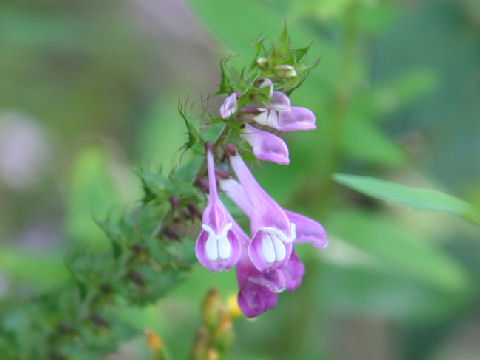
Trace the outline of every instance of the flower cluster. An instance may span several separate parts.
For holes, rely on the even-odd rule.
[[[207,143],[206,148],[208,176],[209,200],[202,216],[202,229],[196,243],[196,255],[201,264],[212,271],[224,271],[236,266],[236,273],[239,287],[238,303],[243,313],[248,317],[254,317],[277,305],[278,293],[285,290],[294,291],[300,284],[305,271],[303,264],[295,252],[294,245],[307,242],[319,248],[326,247],[327,241],[324,229],[318,222],[297,213],[284,209],[259,185],[235,147],[231,145],[227,146],[224,152],[235,177],[220,179],[219,186],[250,219],[250,236],[240,227],[218,196],[213,143]],[[259,159],[285,165],[290,163],[288,147],[283,139],[265,129],[281,131],[312,130],[316,128],[314,113],[307,108],[291,106],[289,97],[284,93],[274,90],[274,85],[270,79],[262,79],[256,82],[256,87],[267,90],[267,100],[259,104],[248,104],[240,107],[242,94],[236,91],[228,96],[220,108],[220,117],[227,121],[238,121],[242,123],[241,137],[249,143],[253,149],[253,154]]]

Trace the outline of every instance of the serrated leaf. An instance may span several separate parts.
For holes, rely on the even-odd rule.
[[[202,137],[205,142],[216,142],[222,133],[225,128],[226,125],[222,123],[218,124],[217,124],[209,126],[203,133],[202,131]]]
[[[182,166],[172,173],[172,179],[183,181],[189,183],[193,183],[196,178],[198,173],[202,166],[205,160],[205,156],[193,156],[193,158],[191,159]]]
[[[468,203],[458,198],[435,190],[429,189],[411,187],[382,180],[369,177],[344,174],[334,174],[333,178],[338,182],[344,185],[367,195],[378,199],[400,204],[411,206],[412,208],[419,209],[450,213],[480,224],[480,211],[476,209]]]
[[[144,202],[148,202],[150,200],[154,198],[161,197],[165,197],[166,193],[166,188],[169,184],[169,180],[162,174],[158,172],[154,172],[147,170],[143,169],[139,169],[134,171],[140,179],[144,188],[145,196]]]
[[[183,107],[179,107],[178,110],[180,115],[184,121],[187,131],[188,138],[185,144],[185,149],[189,149],[195,145],[202,141],[200,132],[196,126],[193,119],[191,119],[188,115],[182,108]]]
[[[229,63],[232,60],[228,59],[224,59],[220,61],[221,79],[219,87],[219,89],[216,93],[217,95],[222,94],[230,94],[234,89],[233,90],[232,80],[227,67]]]
[[[311,47],[311,45],[308,46],[303,48],[294,49],[293,52],[295,56],[295,62],[298,62],[302,60],[306,55]]]

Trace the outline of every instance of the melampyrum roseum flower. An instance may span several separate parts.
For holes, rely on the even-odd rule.
[[[292,249],[292,243],[296,237],[296,233],[295,224],[291,223],[283,210],[261,187],[255,179],[239,154],[230,156],[230,163],[251,204],[252,209],[249,215],[252,238],[248,247],[248,254],[251,261],[258,270],[262,271],[271,270],[284,264],[289,260]]]
[[[316,127],[316,118],[313,112],[307,108],[292,106],[289,97],[284,93],[277,91],[271,91],[270,102],[261,106],[252,107],[257,110],[253,112],[251,107],[247,112],[254,113],[253,120],[261,125],[270,127],[280,131],[314,130]]]
[[[195,249],[197,258],[203,266],[212,271],[219,271],[228,270],[236,264],[240,256],[241,249],[238,235],[235,231],[238,227],[229,212],[223,204],[217,194],[216,181],[213,151],[211,144],[207,144],[207,160],[209,187],[209,192],[208,203],[202,215],[202,229],[196,243]]]
[[[293,291],[301,284],[305,270],[304,265],[293,250],[288,260],[282,265],[269,270],[261,271],[254,265],[244,249],[236,268],[237,278],[239,285],[238,303],[243,313],[248,317],[255,317],[275,306],[277,302],[277,294],[285,290]],[[312,219],[288,210],[283,211],[296,229],[296,237],[293,243],[309,243],[319,248],[324,248],[328,245],[325,231],[322,225]],[[238,182],[232,179],[227,179],[220,182],[221,188],[234,202],[241,209],[251,218],[255,213],[254,209],[255,205],[248,196],[244,187]],[[245,242],[241,242],[244,247]]]
[[[282,209],[291,223],[294,224],[296,231],[296,237],[293,244],[304,243],[309,243],[318,248],[325,248],[328,244],[326,233],[322,225],[316,221],[305,216],[289,210]],[[221,188],[245,214],[251,218],[254,212],[254,207],[253,203],[248,196],[243,185],[240,183],[232,179],[225,179],[220,182]]]

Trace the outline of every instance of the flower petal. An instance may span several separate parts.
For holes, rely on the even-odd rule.
[[[300,243],[309,243],[318,248],[325,248],[328,244],[327,235],[322,225],[313,219],[289,210],[283,209],[290,222],[295,225],[296,238],[294,241],[295,244]],[[232,179],[221,180],[220,185],[222,189],[243,212],[245,212],[249,217],[253,210],[252,203],[249,201],[244,189],[240,183]]]
[[[283,267],[278,270],[283,273],[285,280],[287,290],[292,291],[298,288],[302,281],[305,272],[305,268],[303,263],[298,257],[294,249],[291,254],[290,259]]]
[[[231,268],[237,263],[241,253],[241,247],[239,238],[235,232],[231,228],[226,231],[226,236],[217,236],[210,227],[204,226],[195,244],[195,250],[197,258],[202,265],[213,272],[227,270]]]
[[[287,216],[292,223],[296,225],[296,239],[293,243],[309,243],[318,248],[324,248],[328,246],[327,236],[325,231],[322,225],[316,221],[303,215],[288,210],[284,210]]]
[[[250,318],[255,317],[276,306],[278,301],[278,295],[272,292],[266,287],[246,280],[239,288],[238,299],[238,304],[244,315]]]
[[[230,161],[233,169],[248,198],[251,202],[253,211],[249,215],[251,222],[251,231],[254,235],[261,227],[270,227],[275,228],[284,233],[287,238],[292,238],[292,228],[290,222],[283,210],[265,191],[257,182],[244,162],[240,155],[230,156]]]
[[[277,91],[273,91],[272,98],[271,96],[269,108],[276,111],[285,112],[290,112],[291,108],[291,105],[289,97],[285,94],[281,92]]]
[[[254,155],[259,159],[262,160],[275,162],[279,164],[286,165],[290,163],[288,148],[284,140],[268,132],[260,130],[246,124],[242,137],[252,146]]]
[[[316,118],[313,112],[306,108],[305,107],[295,107],[291,107],[291,112],[280,112],[278,119],[278,130],[283,131],[312,130],[316,128]]]
[[[253,120],[259,124],[261,125],[270,127],[279,130],[280,128],[279,122],[279,118],[276,111],[267,109],[265,109],[258,114],[254,116],[253,115]]]
[[[243,212],[249,216],[252,212],[252,205],[246,194],[244,189],[240,183],[233,179],[226,179],[220,181],[220,187],[232,200]]]
[[[237,95],[236,93],[232,93],[231,95],[227,97],[222,105],[221,104],[220,111],[220,116],[224,119],[231,117],[237,110],[238,103],[237,102]]]

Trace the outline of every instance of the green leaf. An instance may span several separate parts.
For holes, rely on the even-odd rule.
[[[232,84],[232,80],[228,70],[229,70],[228,67],[231,61],[231,58],[223,59],[220,61],[221,79],[219,89],[216,94],[230,94],[234,89]]]
[[[202,134],[202,137],[205,142],[216,142],[222,133],[225,128],[226,124],[220,123],[218,124],[212,125],[207,128]]]
[[[189,149],[198,143],[201,143],[202,141],[200,132],[194,122],[188,115],[180,105],[178,109],[180,115],[183,119],[186,127],[187,129],[188,138],[186,143],[185,144],[185,149]]]
[[[356,248],[363,251],[377,260],[379,264],[391,271],[435,286],[448,291],[459,291],[466,289],[467,278],[463,268],[451,257],[433,244],[423,240],[416,235],[411,234],[408,230],[397,226],[389,217],[373,214],[349,211],[332,212],[326,222],[326,227],[331,235],[339,237]]]
[[[411,187],[369,177],[343,174],[334,174],[333,178],[338,182],[344,185],[367,195],[378,199],[410,206],[415,209],[431,210],[436,211],[450,213],[480,224],[480,212],[468,203],[462,200],[435,190]]]
[[[190,160],[183,165],[172,173],[171,177],[175,180],[183,181],[189,183],[193,183],[197,175],[205,160],[205,156],[193,156]]]
[[[364,265],[350,265],[324,264],[318,271],[318,275],[323,280],[318,282],[318,298],[322,305],[333,312],[362,314],[366,316],[386,318],[402,321],[429,321],[448,318],[471,300],[471,296],[461,296],[456,292],[450,292],[428,286],[423,283],[402,274],[396,273],[384,268],[373,267]]]

